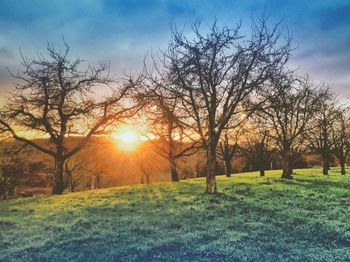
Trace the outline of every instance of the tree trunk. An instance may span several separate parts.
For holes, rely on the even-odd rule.
[[[97,189],[101,188],[101,175],[99,172],[96,176],[96,188],[99,188]]]
[[[172,182],[179,182],[180,180],[178,172],[177,165],[175,159],[174,159],[171,157],[168,158],[168,159],[170,167],[171,174],[171,178]]]
[[[266,169],[262,168],[260,170],[260,177],[264,177],[265,175],[265,170]]]
[[[206,193],[210,194],[214,194],[217,192],[216,179],[216,154],[216,147],[213,145],[212,144],[208,153],[207,162],[207,167],[206,186]]]
[[[229,159],[225,159],[225,173],[226,177],[230,177],[233,172],[232,169],[231,160]]]
[[[70,174],[70,179],[69,183],[70,187],[70,192],[74,192],[75,188],[74,190],[74,186],[72,174]]]
[[[55,162],[55,175],[54,184],[52,192],[52,194],[62,194],[64,190],[64,181],[63,177],[64,173],[64,162],[63,157],[56,157]]]
[[[3,192],[3,199],[6,200],[8,199],[8,195],[7,182],[7,176],[3,174],[2,188]]]
[[[338,161],[340,162],[341,171],[341,175],[345,175],[346,174],[345,167],[345,160],[341,159],[343,160]]]
[[[95,189],[95,184],[96,180],[94,175],[91,176],[90,188],[91,190]]]
[[[264,177],[265,175],[265,161],[263,159],[259,159],[258,165],[259,163],[259,169],[260,177]]]
[[[291,165],[291,159],[289,154],[287,153],[285,153],[282,158],[283,171],[282,176],[283,179],[292,179],[293,177],[292,175],[293,171]]]
[[[151,180],[150,182],[150,174],[146,173],[148,174],[145,174],[146,178],[146,184],[150,184]]]
[[[325,154],[323,154],[322,157],[323,171],[323,175],[327,176],[330,174],[328,173],[329,167],[329,157]]]

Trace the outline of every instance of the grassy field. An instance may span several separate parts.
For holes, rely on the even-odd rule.
[[[230,178],[218,177],[218,189],[220,193],[216,195],[206,195],[204,179],[189,180],[178,183],[165,183],[98,190],[55,196],[20,199],[0,202],[0,261],[283,261],[350,261],[350,176],[342,177],[333,169],[330,177],[322,177],[320,169],[296,170],[295,180],[286,181],[279,179],[280,171],[268,171],[266,178],[259,178],[257,173],[237,174]]]

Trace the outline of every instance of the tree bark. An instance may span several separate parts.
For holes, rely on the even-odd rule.
[[[260,177],[264,177],[265,175],[265,170],[266,169],[262,168],[260,170]]]
[[[96,186],[98,189],[101,188],[101,175],[99,172],[96,177]]]
[[[265,163],[264,159],[259,159],[259,169],[260,177],[264,177],[265,175],[265,165],[266,161]]]
[[[95,176],[91,176],[90,188],[91,190],[95,189],[96,186],[95,185],[96,180]]]
[[[171,174],[171,178],[172,182],[179,182],[180,180],[178,172],[177,165],[175,159],[174,159],[170,157],[169,156],[168,162],[169,160]]]
[[[70,192],[74,192],[75,189],[74,186],[72,177],[70,177]]]
[[[3,191],[3,198],[4,200],[8,200],[8,195],[7,180],[7,176],[5,175],[3,175],[3,183],[2,187]]]
[[[283,179],[292,179],[293,177],[292,175],[293,171],[291,165],[291,161],[290,157],[288,153],[285,153],[282,158],[283,171],[282,176]]]
[[[145,174],[146,178],[146,184],[150,184],[151,180],[150,182],[150,176],[147,172],[147,174]]]
[[[340,162],[341,171],[341,175],[345,175],[346,174],[345,165],[345,160],[342,159],[338,162]]]
[[[171,178],[172,182],[178,182],[180,181],[178,171],[175,155],[175,145],[173,140],[172,133],[171,131],[174,130],[174,123],[170,122],[169,123],[168,129],[169,131],[168,136],[169,146],[168,157],[168,161],[170,166]]]
[[[329,167],[329,157],[327,155],[323,154],[322,157],[323,171],[323,175],[327,176],[330,174],[328,173]]]
[[[207,162],[207,167],[206,186],[206,193],[210,194],[214,194],[217,192],[216,179],[216,165],[217,161],[216,156],[216,147],[212,145],[211,145],[210,149],[208,153]]]
[[[229,159],[225,159],[225,173],[226,177],[231,177],[232,172],[233,174],[231,162]]]
[[[59,156],[55,158],[55,176],[53,190],[52,189],[52,194],[62,194],[64,190],[64,181],[63,177],[64,173],[64,162],[63,157]]]

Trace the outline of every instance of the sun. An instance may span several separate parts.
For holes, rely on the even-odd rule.
[[[120,126],[115,129],[111,136],[115,142],[119,149],[126,151],[132,151],[136,149],[140,144],[142,140],[142,135],[141,137],[140,133],[136,127],[131,125],[123,125],[125,126]]]
[[[129,131],[128,131],[125,133],[120,135],[119,138],[121,140],[125,143],[132,143],[138,140],[139,139],[138,135],[133,132]]]

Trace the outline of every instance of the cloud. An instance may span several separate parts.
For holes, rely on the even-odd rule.
[[[294,36],[294,43],[298,46],[291,63],[300,66],[302,71],[309,72],[320,80],[332,80],[340,94],[345,91],[350,65],[350,5],[347,1],[335,0],[312,1],[278,0],[248,0],[244,1],[234,0],[230,1],[222,0],[213,1],[199,0],[103,0],[99,1],[89,0],[53,0],[49,1],[39,0],[31,0],[30,4],[25,0],[1,0],[0,8],[0,66],[9,65],[13,68],[19,67],[19,45],[27,56],[35,56],[37,52],[45,50],[46,40],[59,44],[63,35],[72,48],[72,55],[81,57],[93,63],[101,60],[110,60],[116,74],[127,72],[132,68],[140,68],[145,53],[150,49],[165,48],[169,38],[169,23],[176,23],[181,26],[192,22],[197,19],[204,19],[205,23],[210,22],[216,17],[220,23],[232,25],[242,19],[245,25],[249,25],[249,20],[252,13],[259,14],[266,10],[271,13],[272,22],[280,20],[283,16]]]
[[[13,59],[14,57],[12,50],[7,47],[0,47],[0,59]]]

